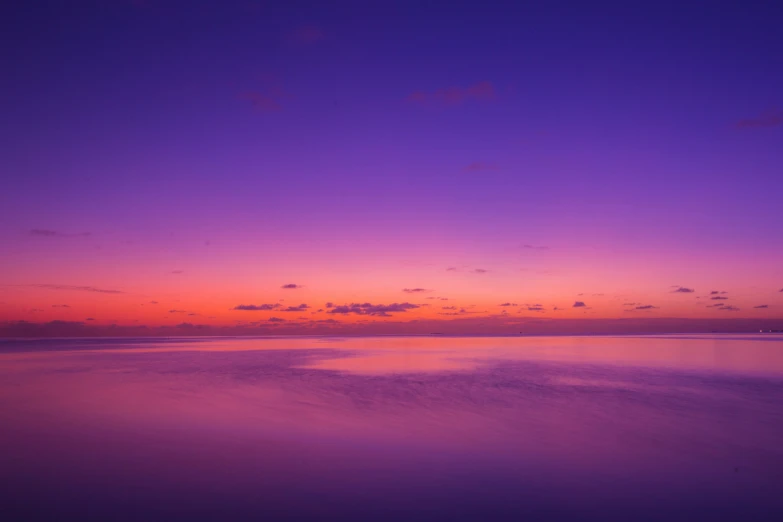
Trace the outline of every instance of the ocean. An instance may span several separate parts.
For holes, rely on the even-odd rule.
[[[774,334],[581,337],[330,337],[0,340],[0,520],[594,520],[783,520],[783,336]]]

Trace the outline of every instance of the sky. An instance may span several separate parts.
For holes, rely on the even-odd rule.
[[[712,331],[783,328],[783,87],[781,14],[772,3],[736,2],[526,2],[362,2],[98,0],[66,2],[11,2],[1,8],[0,147],[0,336],[42,335],[452,333],[550,333]]]

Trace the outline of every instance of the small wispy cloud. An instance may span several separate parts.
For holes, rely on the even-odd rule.
[[[403,303],[393,303],[388,305],[365,303],[353,303],[346,305],[336,306],[330,309],[327,313],[336,314],[352,314],[363,315],[386,316],[392,313],[400,313],[421,307],[415,304],[405,302]]]
[[[637,310],[646,310],[657,309],[658,307],[651,305],[642,305],[634,307]]]
[[[740,308],[733,306],[723,306],[718,308],[719,310],[730,311],[739,311],[740,309]]]
[[[321,28],[311,25],[306,25],[297,28],[289,34],[289,40],[294,43],[301,45],[310,45],[319,42],[325,38],[325,33]]]
[[[753,308],[758,309],[764,309],[769,308],[769,306],[765,304],[763,305],[758,305],[753,307]]]
[[[546,250],[550,249],[549,248],[548,246],[539,245],[523,244],[522,247],[524,249]]]
[[[54,284],[33,284],[29,285],[22,285],[29,287],[42,288],[54,290],[71,291],[76,291],[111,294],[124,294],[125,292],[119,290],[109,289],[105,289],[89,286],[62,285]]]
[[[737,122],[736,127],[746,129],[751,128],[775,127],[783,124],[783,110],[779,109],[772,109],[758,116],[758,117],[743,119]]]
[[[174,270],[170,272],[172,273],[170,274],[181,274],[185,272],[182,270]]]
[[[538,305],[533,305],[535,306],[527,306],[526,310],[528,311],[532,311],[537,312],[544,311],[544,309],[542,306]]]
[[[279,111],[283,108],[279,102],[279,97],[259,91],[246,91],[239,94],[239,98],[250,102],[254,109],[260,112],[272,112]]]
[[[571,306],[575,308],[585,307],[587,305],[583,302],[581,301],[577,301]]]
[[[280,287],[283,289],[300,289],[304,287],[301,285],[296,284],[292,283],[288,283],[290,284],[285,284]]]
[[[695,292],[695,290],[690,288],[680,286],[671,292],[674,293],[691,293]]]
[[[455,267],[449,267],[445,270],[448,271],[457,271],[457,268]],[[783,291],[782,289],[781,291]]]
[[[484,274],[490,272],[486,269],[478,268],[474,269],[470,272],[477,274]]]
[[[58,238],[75,237],[87,237],[91,235],[91,232],[73,233],[67,233],[54,230],[46,229],[32,229],[29,231],[29,235],[40,237]]]
[[[415,91],[406,98],[406,102],[423,105],[432,105],[455,106],[461,105],[468,101],[474,100],[479,101],[490,101],[496,99],[497,95],[494,85],[488,81],[483,81],[468,87],[450,87],[433,91]]]
[[[233,310],[246,311],[267,311],[274,310],[278,309],[282,305],[274,303],[276,304],[262,304],[258,305],[250,304],[241,304],[234,307]]]
[[[152,300],[154,301],[149,301],[148,304],[156,305],[160,302]]]
[[[50,306],[52,306],[52,308],[70,308],[70,306],[66,304],[55,304]]]
[[[277,323],[281,322],[285,322],[286,320],[282,318],[276,317],[273,316],[268,319],[268,322],[273,322]]]
[[[498,305],[498,306],[503,307],[514,307],[518,306],[516,303],[506,302]]]
[[[185,310],[171,309],[167,312],[172,313],[184,313],[188,312]]]
[[[715,296],[710,298],[712,300],[727,300],[728,298],[729,297],[719,296]]]
[[[422,288],[404,288],[402,291],[405,293],[411,294],[420,293],[425,293],[432,292],[433,290]]]
[[[284,308],[280,308],[279,311],[284,312],[300,312],[306,310],[310,308],[310,306],[304,303],[301,304],[297,306],[291,306]]]

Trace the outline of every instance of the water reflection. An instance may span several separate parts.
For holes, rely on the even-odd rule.
[[[435,337],[323,339],[311,338],[79,342],[3,343],[0,352],[0,486],[14,516],[70,516],[138,520],[160,517],[194,520],[237,518],[459,519],[536,517],[591,520],[735,518],[775,519],[783,513],[783,503],[778,495],[783,479],[783,339],[768,337],[694,336],[645,338],[614,337],[464,338]]]

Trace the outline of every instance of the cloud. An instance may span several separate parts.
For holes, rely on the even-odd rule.
[[[716,297],[711,297],[711,300],[725,300],[729,299],[727,297],[719,296],[714,296]]]
[[[404,288],[402,291],[406,293],[412,294],[417,293],[423,293],[432,292],[433,290],[426,289],[422,288]]]
[[[285,322],[286,320],[282,318],[276,317],[270,317],[268,320],[268,322]]]
[[[522,248],[527,249],[546,250],[550,249],[549,248],[548,246],[537,245],[539,246],[529,244],[525,244],[521,246],[523,247]]]
[[[473,273],[480,274],[484,274],[488,272],[488,270],[480,268],[477,268],[471,271]]]
[[[349,305],[336,306],[327,312],[333,314],[351,314],[381,316],[387,316],[391,313],[395,313],[406,312],[407,310],[419,308],[419,305],[405,302],[403,303],[394,303],[387,305],[374,305],[370,303],[353,303]]]
[[[289,36],[289,40],[300,45],[310,45],[315,43],[324,39],[325,35],[324,31],[316,26],[306,25],[298,28],[291,32]]]
[[[40,229],[33,229],[31,230],[30,231],[30,235],[38,236],[51,237],[59,236],[61,234],[57,232],[52,230]]]
[[[677,287],[676,289],[671,292],[674,293],[691,293],[695,292],[695,290],[690,288],[682,287]]]
[[[415,91],[406,97],[406,101],[410,103],[417,103],[424,104],[428,102],[428,96],[426,92],[420,91]]]
[[[160,302],[156,301],[152,300],[154,301],[149,301],[148,305],[149,304],[151,304],[155,305],[160,304],[158,303]]]
[[[503,307],[512,307],[519,306],[515,303],[506,302],[506,303],[499,304],[498,306]]]
[[[493,171],[499,170],[499,167],[495,164],[491,163],[477,162],[473,162],[464,167],[462,171],[467,172]]]
[[[456,306],[442,307],[443,310],[449,310],[449,312],[439,312],[439,315],[452,316],[457,316],[471,314],[479,314],[485,312],[477,311],[471,311],[467,309],[476,306],[471,304],[469,307],[462,307],[458,309]],[[502,314],[507,314],[507,310],[503,310]]]
[[[646,310],[657,309],[658,307],[651,305],[642,305],[634,307],[637,310]]]
[[[336,305],[335,304],[331,302],[327,302],[325,305],[325,308],[332,308]]]
[[[233,310],[248,311],[265,311],[274,310],[280,308],[280,304],[267,304],[255,305],[251,304],[247,305],[241,304],[234,307]]]
[[[581,301],[577,301],[571,306],[575,308],[581,307],[585,307],[587,305],[583,302]]]
[[[783,110],[779,109],[773,109],[754,118],[743,119],[737,122],[736,127],[739,128],[753,128],[774,127],[783,124]]]
[[[70,308],[70,306],[66,304],[58,304],[60,305],[54,304],[56,305],[51,305],[53,309],[54,308]]]
[[[272,112],[281,110],[283,108],[277,100],[278,96],[269,95],[259,91],[245,91],[239,95],[240,99],[249,101],[256,110],[260,112]]]
[[[779,290],[779,292],[783,292],[783,288]]]
[[[31,229],[29,232],[30,235],[40,237],[86,237],[91,235],[91,232],[75,233],[65,233],[53,230],[47,229]]]
[[[181,274],[185,272],[182,270],[174,270],[170,272],[172,273],[170,274]]]
[[[740,310],[740,309],[734,306],[723,306],[719,308],[719,310],[732,311],[736,311]]]
[[[753,308],[758,309],[764,309],[769,308],[769,306],[765,304],[763,305],[754,306]]]
[[[292,283],[288,283],[290,284],[285,284],[280,287],[283,289],[299,289],[304,287],[301,285],[296,284]]]
[[[172,309],[167,312],[172,313],[185,313],[188,311],[184,310],[182,310]]]
[[[544,311],[544,309],[543,307],[539,305],[534,305],[536,306],[529,306],[527,307],[527,311]]]
[[[53,284],[32,284],[24,286],[55,290],[76,291],[80,291],[97,293],[116,294],[123,294],[126,292],[112,289],[103,289],[90,286],[59,285]]]
[[[450,87],[430,92],[424,91],[415,91],[406,97],[406,101],[410,103],[425,105],[454,106],[458,106],[463,104],[468,101],[488,101],[496,99],[496,91],[493,84],[488,81],[483,81],[468,87]]]
[[[639,303],[633,302],[629,302],[627,303],[623,303],[623,306],[635,306],[641,304]]]
[[[449,267],[445,270],[448,271],[457,271],[457,268],[455,267]],[[780,291],[783,292],[783,289]]]
[[[94,321],[94,318],[90,317],[89,317],[84,320],[88,321]]]
[[[279,311],[284,312],[300,312],[311,308],[306,304],[303,303],[297,306],[290,306],[284,309],[280,309]]]

